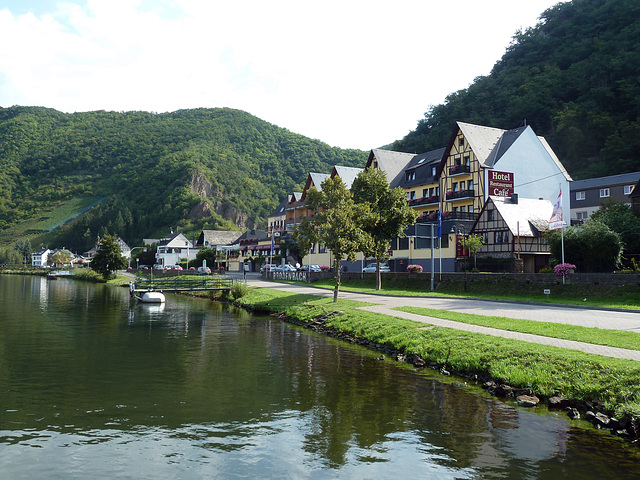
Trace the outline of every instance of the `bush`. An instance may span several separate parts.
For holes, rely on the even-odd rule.
[[[423,271],[423,267],[420,265],[412,264],[407,266],[407,271],[411,273],[422,273]]]
[[[234,300],[236,300],[243,297],[248,294],[249,289],[246,283],[236,282],[232,287],[230,291],[231,295]]]

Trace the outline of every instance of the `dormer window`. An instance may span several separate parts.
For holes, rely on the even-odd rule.
[[[411,170],[413,171],[406,172],[406,181],[410,181],[415,180],[416,176],[415,174],[415,170]]]

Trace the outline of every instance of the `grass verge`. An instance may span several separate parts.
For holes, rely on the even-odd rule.
[[[469,324],[482,326],[517,332],[589,343],[633,350],[640,350],[640,334],[635,332],[591,328],[550,322],[542,322],[494,316],[487,316],[416,307],[395,307],[396,310]]]
[[[517,388],[531,388],[535,394],[544,397],[557,395],[578,403],[593,402],[601,404],[605,410],[618,416],[627,415],[636,418],[640,416],[640,362],[607,358],[575,351],[438,327],[423,329],[426,324],[358,310],[363,303],[341,300],[334,304],[331,299],[307,295],[294,294],[267,289],[252,289],[237,303],[266,312],[278,312],[306,324],[336,310],[342,314],[326,317],[326,326],[337,331],[409,354],[418,355],[428,362],[446,366],[448,370],[461,374],[490,378],[509,384]]]

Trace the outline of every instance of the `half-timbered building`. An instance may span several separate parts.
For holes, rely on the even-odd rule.
[[[482,236],[484,244],[477,253],[477,257],[489,257],[497,259],[508,259],[519,260],[523,271],[527,273],[534,273],[549,265],[550,250],[543,236],[543,232],[548,229],[548,224],[552,214],[553,206],[550,201],[533,199],[520,198],[515,194],[510,197],[490,197],[485,204],[471,230],[471,234],[476,234]]]

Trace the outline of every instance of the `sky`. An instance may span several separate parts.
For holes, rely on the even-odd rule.
[[[431,105],[442,104],[448,94],[468,87],[478,76],[487,75],[504,53],[516,31],[536,25],[540,14],[559,0],[384,0],[326,0],[322,2],[290,0],[0,0],[0,108],[16,105],[49,107],[66,113],[99,110],[169,112],[181,109],[226,107],[243,110],[279,127],[340,147],[367,150],[393,142],[412,131]]]

